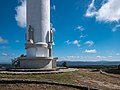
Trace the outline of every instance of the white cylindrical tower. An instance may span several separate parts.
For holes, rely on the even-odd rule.
[[[20,68],[35,69],[51,69],[56,68],[56,59],[52,57],[52,51],[53,39],[53,35],[52,28],[50,28],[50,0],[26,0],[27,5],[26,8],[27,6],[26,12],[27,10],[27,27],[26,38],[26,42],[25,46],[27,54],[26,56],[22,56],[17,58],[17,62],[20,62],[18,63],[20,67]]]
[[[26,38],[27,36],[26,40],[27,39],[26,45],[27,57],[49,57],[49,53],[48,44],[50,41],[50,0],[26,0],[27,4],[27,33]]]

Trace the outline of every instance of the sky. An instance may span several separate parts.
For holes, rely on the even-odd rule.
[[[58,57],[60,62],[61,60],[69,61],[67,60],[74,61],[107,61],[120,61],[120,0],[51,0],[51,24],[53,28],[54,34],[54,41],[55,45],[53,47],[53,56]],[[26,23],[26,2],[23,0],[1,0],[0,5],[0,63],[12,62],[11,61],[11,59],[15,58],[21,55],[22,54],[26,54],[25,48],[24,47],[25,43]]]

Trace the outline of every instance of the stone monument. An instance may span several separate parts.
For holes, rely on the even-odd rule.
[[[52,28],[50,26],[50,0],[26,0],[27,6],[26,4],[27,18],[27,23],[26,38],[26,42],[25,46],[26,52],[26,56],[22,56],[17,58],[17,60],[19,63],[20,68],[35,68],[46,69],[50,69],[55,68],[56,61],[55,58],[52,57],[52,53],[53,39],[53,35]]]

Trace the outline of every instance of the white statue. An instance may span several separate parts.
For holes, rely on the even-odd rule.
[[[29,36],[28,42],[30,43],[34,43],[34,32],[32,27],[31,26],[30,24],[28,30],[28,36],[29,34],[28,38]]]

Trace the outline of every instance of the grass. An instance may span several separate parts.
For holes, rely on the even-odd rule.
[[[120,80],[117,78],[115,78],[101,74],[98,72],[92,72],[87,69],[80,69],[77,71],[69,72],[65,73],[53,74],[35,74],[21,75],[5,74],[0,74],[0,79],[3,80],[8,79],[6,80],[11,79],[20,79],[24,80],[22,79],[33,80],[37,80],[44,81],[55,82],[69,84],[80,85],[81,87],[81,85],[94,88],[99,88],[103,90],[103,89],[108,90],[108,88],[112,88],[112,86],[111,87],[109,86],[106,87],[106,85],[105,87],[103,83],[103,86],[99,86],[98,82],[99,83],[100,82],[104,83],[108,85],[114,85],[113,86],[115,85],[120,86]]]
[[[83,76],[83,77],[87,75],[83,73],[78,72],[80,71],[75,71],[73,72],[64,73],[58,74],[35,74],[21,75],[6,74],[0,74],[0,79],[25,79],[34,80],[49,81],[55,82],[66,83],[71,83],[69,84],[74,83],[75,83],[73,78],[74,78],[79,75],[79,76]]]
[[[52,82],[56,82],[68,84],[73,84],[78,85],[75,81],[76,76],[80,75],[81,76],[86,76],[78,71],[74,71],[74,72],[63,73],[57,74],[35,74],[21,75],[6,74],[0,74],[0,79],[8,79],[6,80],[11,79],[21,79],[36,80],[47,81]],[[56,86],[52,85],[54,86],[49,85],[50,86],[48,87],[48,85],[42,85],[44,86],[42,87],[38,85],[37,86],[35,85],[26,85],[28,86],[27,90],[29,87],[33,87],[33,86],[37,88],[39,87],[40,88],[38,89],[43,88],[45,87],[50,89],[47,90],[61,90],[59,89],[66,90],[79,90],[75,88],[69,88],[62,86]],[[12,87],[16,87],[19,86],[26,88],[26,87],[17,84],[15,85],[8,85],[12,88],[9,89],[15,90],[16,89]],[[7,86],[4,85],[0,86],[0,87],[7,88],[5,87]]]
[[[0,88],[2,88],[2,90],[79,90],[81,89],[71,88],[63,86],[50,85],[42,84],[10,84],[4,85],[6,84],[0,84]]]

